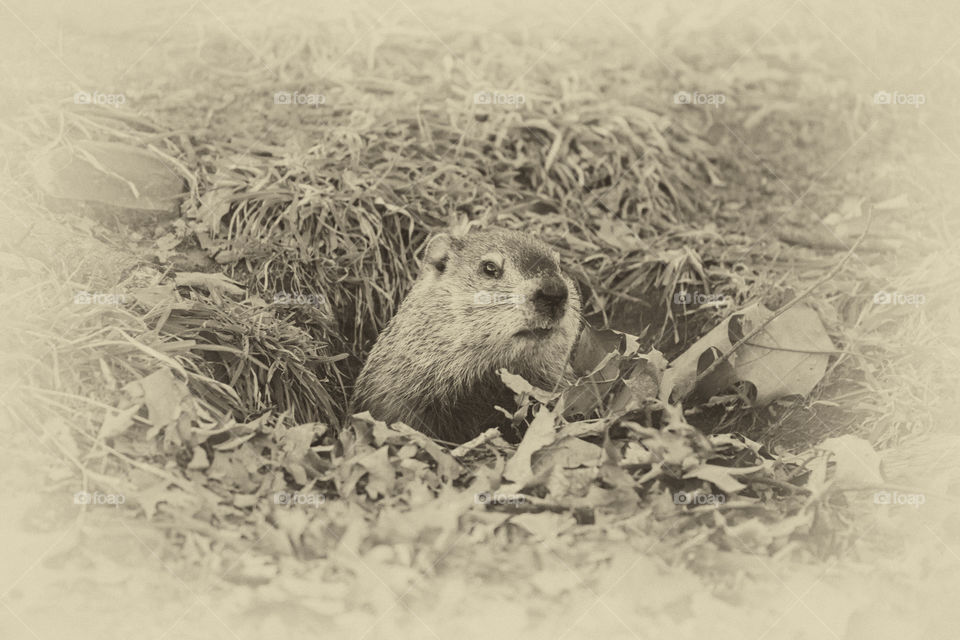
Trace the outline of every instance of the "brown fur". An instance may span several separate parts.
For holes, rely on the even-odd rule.
[[[439,233],[428,242],[421,274],[372,350],[357,381],[352,405],[356,411],[368,409],[376,418],[390,422],[401,421],[438,439],[460,443],[505,420],[493,407],[513,408],[513,394],[504,386],[497,372],[501,367],[520,375],[538,387],[552,389],[559,383],[579,331],[580,301],[574,282],[560,271],[558,256],[548,245],[529,235],[507,230],[475,231],[459,237]],[[484,273],[484,262],[503,266],[499,279]],[[516,335],[521,331],[550,329],[549,336]],[[545,304],[544,291],[555,297]],[[559,301],[565,285],[567,301]]]

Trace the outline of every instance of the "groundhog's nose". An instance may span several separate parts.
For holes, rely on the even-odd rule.
[[[557,320],[563,315],[568,295],[566,283],[558,277],[546,277],[541,283],[539,287],[532,297],[534,308],[536,312],[543,315],[552,320]]]

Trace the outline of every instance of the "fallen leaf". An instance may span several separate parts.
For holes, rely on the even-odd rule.
[[[131,293],[138,303],[148,309],[152,309],[164,305],[171,305],[180,301],[174,285],[171,283],[168,284],[144,287],[132,290]]]
[[[815,310],[805,306],[793,307],[769,323],[764,330],[742,346],[719,367],[697,385],[697,375],[707,369],[714,360],[729,352],[735,342],[767,320],[774,313],[759,305],[754,305],[730,316],[673,361],[664,373],[659,398],[679,400],[697,390],[697,397],[706,399],[730,389],[738,382],[750,382],[757,391],[752,404],[762,406],[786,395],[806,396],[823,377],[829,360],[828,352],[835,348]]]
[[[663,373],[667,366],[667,362],[659,351],[655,350],[645,356],[635,356],[636,360],[631,370],[623,376],[623,387],[610,401],[610,411],[615,414],[621,414],[634,409],[642,407],[646,401],[657,398]]]
[[[695,478],[705,480],[714,484],[717,488],[725,493],[732,494],[738,493],[747,486],[738,480],[734,476],[754,472],[763,469],[762,465],[751,468],[742,468],[728,467],[710,464],[703,464],[684,475],[684,478]]]
[[[564,469],[574,469],[580,467],[595,467],[600,464],[602,455],[602,448],[596,445],[575,437],[565,437],[537,451],[531,458],[531,467],[537,475],[545,468],[557,466]]]
[[[365,488],[369,497],[376,498],[388,495],[392,492],[396,479],[396,471],[389,459],[389,448],[385,446],[358,458],[355,462],[368,472],[368,478]]]
[[[192,458],[188,464],[187,468],[193,470],[202,470],[207,468],[211,465],[209,459],[203,447],[198,446],[193,449]]]
[[[548,402],[557,395],[555,394],[535,387],[527,381],[521,376],[511,373],[505,369],[499,369],[498,373],[505,385],[517,394],[526,393],[540,402]]]
[[[509,522],[522,528],[530,533],[540,540],[548,540],[556,538],[561,532],[576,525],[576,521],[570,513],[560,513],[544,512],[542,513],[525,513],[516,515],[510,518]]]
[[[199,222],[211,233],[215,235],[219,232],[221,220],[228,214],[232,203],[233,191],[225,188],[211,188],[200,197],[200,204],[195,215]]]
[[[388,426],[384,423],[379,422],[374,425],[374,437],[377,444],[382,444],[389,440],[384,434],[391,431],[405,437],[429,455],[437,464],[437,473],[443,481],[457,479],[463,470],[461,464],[449,453],[442,447],[426,435],[402,423],[398,423]]]
[[[134,422],[133,418],[141,408],[143,404],[138,404],[126,409],[108,412],[104,419],[99,431],[98,437],[102,439],[106,439],[115,437],[123,433],[132,426]]]
[[[571,368],[580,378],[563,392],[560,406],[565,416],[589,415],[602,404],[611,390],[623,378],[625,387],[611,402],[610,410],[619,411],[635,397],[648,395],[645,388],[653,375],[659,387],[659,373],[667,366],[660,353],[654,349],[647,355],[639,355],[640,344],[635,335],[609,330],[596,330],[588,326],[584,326],[576,351],[571,360]],[[621,371],[632,368],[625,377]]]
[[[233,504],[238,508],[248,508],[257,504],[261,500],[257,494],[242,494],[238,493],[233,495]]]
[[[61,147],[48,151],[39,157],[33,167],[35,177],[42,189],[54,197],[100,202],[120,207],[176,214],[178,203],[186,194],[185,181],[167,162],[152,152],[129,145],[120,143],[83,140],[70,147]]]
[[[884,483],[880,470],[881,458],[867,440],[848,434],[842,436],[825,439],[818,447],[831,453],[836,464],[833,476],[833,486],[839,489],[852,489],[873,486]]]
[[[181,402],[190,395],[187,385],[178,379],[170,369],[161,369],[135,382],[142,390],[143,398],[148,410],[148,417],[154,427],[162,427],[170,424],[179,417],[182,409]]]
[[[531,467],[531,459],[534,453],[553,442],[556,437],[555,422],[555,415],[545,407],[541,407],[531,423],[513,456],[507,461],[504,473],[505,478],[515,483],[520,484],[533,477],[534,473]]]
[[[177,286],[182,286],[200,288],[212,293],[221,293],[238,297],[244,295],[245,290],[234,280],[221,273],[188,272],[186,273],[178,273],[176,277],[176,282]]]

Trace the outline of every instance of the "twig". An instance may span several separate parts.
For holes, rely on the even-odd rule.
[[[783,314],[811,293],[815,289],[835,276],[854,253],[863,241],[868,233],[872,222],[872,209],[864,230],[847,252],[827,273],[787,303],[778,309],[754,330],[740,339],[725,353],[708,366],[704,371],[697,375],[694,385],[698,384],[718,367],[727,360],[742,346],[762,332],[774,320]]]

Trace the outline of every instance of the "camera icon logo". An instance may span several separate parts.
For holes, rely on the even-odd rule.
[[[492,97],[490,91],[482,91],[474,94],[474,103],[479,104],[488,105],[492,103]]]
[[[292,96],[290,92],[276,92],[274,95],[274,104],[292,104]]]
[[[488,291],[481,291],[475,293],[474,300],[474,304],[479,305],[487,305],[492,304],[493,300],[492,294]]]
[[[74,504],[79,505],[89,505],[92,501],[92,497],[90,493],[85,491],[81,491],[74,494],[73,499]]]
[[[879,91],[874,94],[873,98],[874,104],[892,104],[892,96],[890,92],[884,91]]]
[[[674,297],[674,303],[681,305],[689,305],[694,303],[694,297],[692,293],[683,289],[682,291],[675,292]]]
[[[874,497],[873,500],[875,504],[886,505],[892,504],[892,498],[890,492],[886,491],[879,491],[874,493]]]
[[[878,291],[873,297],[874,304],[890,304],[892,300],[892,296],[889,292],[883,291]]]
[[[692,98],[690,93],[686,91],[678,91],[673,95],[673,100],[675,104],[692,104]]]

